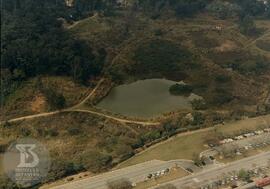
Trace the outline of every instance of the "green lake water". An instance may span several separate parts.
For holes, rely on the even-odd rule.
[[[191,109],[190,101],[196,98],[201,98],[193,93],[189,97],[181,96],[175,96],[170,94],[169,89],[173,84],[177,83],[177,82],[164,79],[148,79],[146,80],[141,80],[130,84],[126,84],[118,86],[112,89],[110,93],[98,104],[98,107],[105,109],[109,111],[127,116],[136,117],[149,118],[157,116],[163,113],[174,111],[180,109]]]

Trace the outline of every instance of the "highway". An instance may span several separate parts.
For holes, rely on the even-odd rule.
[[[136,183],[144,181],[147,176],[151,173],[154,173],[158,171],[164,170],[167,168],[175,167],[175,165],[179,166],[180,167],[186,167],[193,163],[192,161],[186,160],[163,161],[161,161],[157,160],[154,160],[147,162],[128,167],[126,168],[120,169],[89,178],[84,178],[86,179],[76,181],[53,187],[50,188],[55,189],[107,189],[107,182],[124,178],[126,178],[131,181],[131,182]]]
[[[145,179],[148,174],[163,170],[164,169],[173,167],[177,165],[177,166],[186,168],[192,164],[192,162],[187,160],[161,161],[157,160],[154,160],[147,162],[128,167],[126,168],[120,169],[85,179],[76,181],[53,187],[50,188],[55,189],[107,189],[107,182],[124,178],[128,178],[131,182],[136,183],[141,182]],[[242,169],[251,169],[254,165],[261,166],[267,165],[267,164],[270,159],[270,152],[265,152],[257,155],[253,156],[230,163],[226,164],[222,164],[200,171],[188,176],[163,184],[164,185],[168,184],[172,184],[179,188],[184,188],[188,187],[205,185],[210,181],[214,181],[225,173],[227,173]]]
[[[250,157],[237,161],[228,164],[222,165],[219,167],[213,167],[215,168],[205,170],[199,173],[182,178],[166,183],[167,184],[172,184],[178,188],[183,188],[195,186],[201,186],[207,184],[210,180],[214,181],[215,180],[220,176],[221,176],[225,173],[227,173],[238,170],[245,169],[251,169],[254,165],[261,166],[267,165],[267,164],[270,159],[270,152],[265,152],[254,156]]]

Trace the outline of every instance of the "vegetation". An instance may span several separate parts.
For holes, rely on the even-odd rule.
[[[191,66],[194,60],[191,53],[187,50],[182,47],[180,47],[172,42],[164,40],[152,40],[147,43],[142,45],[137,48],[135,52],[134,59],[136,62],[133,69],[134,69],[136,74],[144,75],[159,76],[163,75],[168,76],[172,73],[177,72],[181,74],[181,70],[185,69]]]
[[[226,90],[222,88],[217,88],[214,93],[212,99],[210,99],[210,103],[214,104],[215,105],[223,105],[232,101],[233,100],[233,96],[231,92],[228,90]]]
[[[251,176],[248,171],[244,170],[245,169],[241,169],[238,174],[238,177],[242,180],[247,181],[245,182],[250,182],[251,180]]]
[[[257,31],[256,28],[255,24],[253,19],[248,15],[249,16],[244,16],[244,17],[240,19],[240,25],[239,23],[240,30],[243,34],[252,35],[254,35],[256,32]]]
[[[240,7],[237,5],[229,2],[218,0],[219,1],[214,1],[207,6],[207,11],[211,14],[212,14],[217,17],[221,19],[225,19],[235,17],[239,15],[240,13]]]
[[[222,84],[223,83],[227,83],[231,81],[231,77],[227,75],[224,75],[220,74],[222,75],[217,75],[215,79],[218,83]]]
[[[203,110],[207,109],[207,105],[205,101],[206,100],[200,99],[195,99],[191,101],[192,106],[193,110]]]
[[[169,90],[171,94],[176,95],[189,95],[192,91],[193,90],[192,86],[184,84],[175,84],[171,86]]]
[[[109,189],[132,189],[133,187],[131,182],[126,179],[121,179],[119,180],[108,182],[108,184],[107,184]]]
[[[179,128],[179,124],[172,122],[165,122],[159,126],[153,127],[142,127],[132,124],[128,124],[124,127],[120,123],[83,113],[60,113],[62,114],[16,123],[7,123],[1,126],[1,135],[3,144],[8,145],[10,141],[14,140],[17,136],[22,137],[30,137],[38,138],[47,148],[50,152],[52,164],[48,177],[41,182],[51,182],[64,177],[84,171],[89,171],[95,173],[99,173],[107,170],[113,166],[133,156],[138,148],[155,141],[174,135]],[[52,145],[57,141],[58,141],[58,145]]]
[[[155,18],[159,17],[160,14],[168,9],[174,11],[176,16],[181,17],[188,17],[192,16],[201,11],[204,9],[208,1],[209,0],[190,1],[192,0],[155,0],[157,1],[150,0],[146,0],[144,1],[139,1],[139,6],[142,7],[145,12],[151,13],[150,17]]]
[[[52,75],[65,75],[72,76],[74,80],[85,84],[89,78],[100,73],[102,66],[102,62],[100,58],[105,54],[95,54],[91,48],[86,42],[76,39],[64,30],[58,17],[65,13],[64,5],[60,3],[55,5],[54,1],[41,1],[23,0],[17,1],[13,0],[11,1],[3,1],[3,8],[1,11],[5,18],[1,23],[2,33],[1,37],[2,47],[1,59],[3,63],[1,68],[2,78],[1,84],[4,89],[4,98],[14,91],[22,80],[41,75],[41,74]]]

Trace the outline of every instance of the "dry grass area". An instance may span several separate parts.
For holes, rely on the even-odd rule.
[[[206,140],[221,133],[221,134],[226,135],[231,135],[239,132],[245,130],[254,130],[263,126],[270,126],[270,115],[265,116],[243,120],[223,125],[200,131],[197,131],[185,134],[181,134],[155,146],[151,147],[148,149],[126,161],[121,164],[120,167],[124,167],[151,160],[155,159],[162,160],[185,159],[190,159],[194,158],[194,155],[198,155],[201,152],[207,149],[206,144]]]
[[[44,94],[40,90],[40,85],[36,78],[26,81],[13,93],[6,99],[5,104],[1,113],[1,120],[5,119],[14,118],[22,116],[30,115],[42,112],[45,112],[49,110],[49,106],[46,98]],[[42,85],[46,88],[50,88],[54,91],[63,95],[66,101],[66,106],[68,107],[74,105],[78,103],[91,91],[91,87],[88,87],[77,84],[69,77],[41,77]]]
[[[66,104],[67,106],[71,106],[76,104],[80,102],[82,99],[86,97],[91,90],[91,86],[90,87],[84,86],[74,82],[72,79],[73,78],[65,77],[43,77],[42,80],[44,86],[53,88],[54,90],[60,93],[62,93],[66,100]],[[93,86],[95,85],[93,84],[91,85]]]

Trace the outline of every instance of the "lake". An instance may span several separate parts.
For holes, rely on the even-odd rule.
[[[164,113],[174,111],[180,109],[191,109],[190,101],[200,97],[194,94],[187,97],[183,96],[175,96],[170,94],[169,89],[172,85],[177,83],[177,82],[164,79],[149,79],[145,80],[141,80],[133,83],[121,85],[114,88],[111,91],[97,106],[112,112],[132,117],[136,117],[149,118],[157,116]]]

